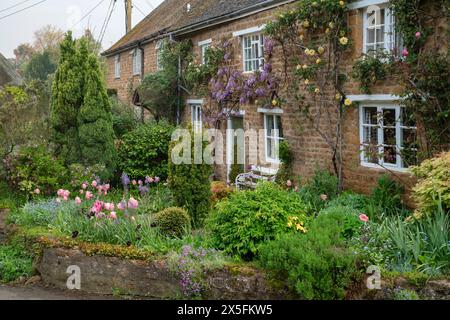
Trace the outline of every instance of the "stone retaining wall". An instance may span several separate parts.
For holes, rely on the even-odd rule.
[[[44,248],[42,258],[36,266],[44,282],[62,289],[67,289],[67,280],[70,275],[67,271],[68,267],[75,265],[80,268],[81,278],[81,290],[88,293],[99,294],[112,294],[115,290],[120,293],[164,299],[182,298],[180,283],[172,274],[164,261],[144,261],[123,259],[114,257],[96,256],[88,256],[76,249],[51,248]],[[207,290],[204,295],[204,299],[218,299],[222,300],[241,299],[249,300],[256,299],[285,299],[289,297],[285,290],[276,290],[271,288],[262,273],[252,268],[239,268],[225,267],[224,269],[209,273],[206,277]]]

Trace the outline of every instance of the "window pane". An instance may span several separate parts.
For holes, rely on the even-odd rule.
[[[377,146],[373,144],[371,145],[366,145],[363,147],[364,159],[366,162],[371,163],[375,163],[375,164],[379,163],[379,156],[378,146]]]
[[[396,164],[397,160],[397,156],[396,147],[394,146],[390,147],[384,147],[383,157],[384,163],[392,164]]]
[[[272,136],[273,132],[274,127],[275,128],[273,119],[274,120],[273,116],[269,115],[267,115],[266,118],[266,123],[267,135]]]
[[[376,42],[380,43],[384,43],[385,33],[385,27],[383,26],[379,27],[381,28],[377,28],[376,35]]]
[[[367,43],[374,43],[375,41],[375,29],[368,29],[367,32]]]
[[[395,126],[396,124],[396,113],[395,109],[384,109],[383,112],[383,126]]]
[[[407,112],[406,108],[401,108],[401,125],[404,126],[410,127],[414,127],[416,126],[413,115],[412,113]]]
[[[284,137],[283,132],[281,116],[275,116],[276,120],[276,124],[277,124],[276,128],[278,129],[278,134],[280,138]]]
[[[375,107],[366,107],[363,109],[364,115],[363,120],[364,124],[378,125],[377,114],[377,108]]]
[[[395,146],[396,144],[396,129],[394,128],[385,128],[383,129],[384,137],[384,144],[386,145],[390,145]]]
[[[366,144],[372,144],[377,145],[378,143],[378,139],[377,135],[378,129],[377,127],[364,127],[363,136],[363,143]]]

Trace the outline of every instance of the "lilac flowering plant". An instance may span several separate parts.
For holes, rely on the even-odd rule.
[[[185,297],[196,298],[201,298],[202,293],[207,289],[206,276],[209,271],[222,267],[225,261],[222,253],[214,249],[206,249],[202,247],[196,248],[189,245],[182,246],[181,253],[174,254],[169,257],[169,268],[179,279],[182,292]]]

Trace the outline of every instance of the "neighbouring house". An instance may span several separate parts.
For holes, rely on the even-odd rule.
[[[257,68],[263,56],[264,49],[262,31],[266,23],[276,19],[278,15],[294,6],[296,1],[278,0],[166,0],[113,46],[103,53],[108,58],[108,88],[117,92],[119,99],[130,102],[133,96],[133,90],[147,73],[158,70],[159,40],[169,37],[176,40],[191,39],[197,56],[201,59],[205,49],[225,38],[231,38],[237,51],[234,55],[235,64],[250,74]],[[384,157],[375,161],[368,155],[364,154],[364,143],[372,141],[386,149],[402,149],[404,138],[417,134],[415,125],[401,122],[403,111],[398,102],[398,85],[390,79],[377,83],[370,94],[361,94],[358,83],[350,80],[346,85],[348,97],[358,105],[348,110],[343,127],[343,165],[344,187],[367,193],[375,186],[380,175],[390,171],[404,180],[412,179],[406,171],[407,165],[400,155]],[[258,163],[245,163],[246,167],[253,166],[266,173],[275,173],[279,166],[279,159],[270,152],[271,140],[288,140],[293,154],[293,171],[295,176],[310,177],[317,167],[331,168],[331,152],[322,137],[306,123],[299,128],[299,116],[294,105],[287,104],[280,108],[271,106],[263,108],[252,105],[244,105],[226,121],[220,124],[226,138],[225,159],[232,156],[234,137],[225,134],[225,129],[264,129],[266,133],[256,144],[250,143],[245,146],[246,160],[251,153],[260,152]],[[386,0],[362,0],[349,3],[348,25],[351,30],[353,48],[343,61],[349,65],[348,73],[356,58],[371,47],[392,47],[396,40],[392,31],[394,22],[389,13]],[[183,120],[197,122],[202,121],[202,106],[206,104],[208,97],[186,96]],[[367,25],[368,14],[367,9],[371,4],[382,7],[382,20],[375,30]],[[216,165],[216,175],[218,179],[227,180],[231,169],[230,165]],[[389,125],[379,126],[376,121],[378,113],[383,113],[387,119],[392,120]],[[270,129],[279,129],[280,135],[275,137],[270,135]],[[281,60],[274,66],[281,69]]]
[[[0,56],[0,86],[3,86],[7,84],[11,84],[18,85],[22,82],[22,78],[17,72],[14,67],[9,60],[5,58],[1,53]]]

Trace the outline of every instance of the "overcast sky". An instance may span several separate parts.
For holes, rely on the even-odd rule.
[[[88,25],[94,32],[95,37],[98,38],[101,28],[106,16],[111,0],[105,0],[88,16],[80,23],[74,26],[77,22],[102,0],[47,0],[33,7],[8,17],[4,17],[17,11],[39,2],[43,0],[0,0],[0,52],[8,58],[14,57],[13,50],[20,44],[26,42],[32,42],[34,32],[47,24],[51,24],[57,26],[65,31],[69,29],[73,30],[77,37],[81,35]],[[125,9],[124,0],[117,0],[108,28],[102,43],[103,49],[107,49],[124,35],[125,31]],[[143,19],[144,15],[139,11],[148,14],[164,0],[132,0],[135,7],[133,10],[133,26]],[[25,1],[22,5],[6,10],[5,9]]]

